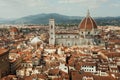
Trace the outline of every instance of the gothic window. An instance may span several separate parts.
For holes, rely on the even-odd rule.
[[[53,29],[53,26],[51,24],[51,29]]]
[[[77,45],[77,43],[74,44]]]
[[[87,33],[90,34],[90,32]]]
[[[77,38],[77,36],[74,37]]]
[[[68,43],[68,46],[70,46],[70,43]]]

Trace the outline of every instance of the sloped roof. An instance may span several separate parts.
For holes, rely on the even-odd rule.
[[[31,41],[30,43],[33,44],[37,44],[43,41],[37,36],[38,37],[34,37]]]

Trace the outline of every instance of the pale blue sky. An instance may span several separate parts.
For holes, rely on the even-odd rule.
[[[114,16],[120,16],[120,0],[0,0],[0,18],[17,18],[22,17],[27,15],[31,15],[45,13],[56,13],[73,16],[86,16],[86,13],[89,8],[91,16],[95,17],[99,17]]]

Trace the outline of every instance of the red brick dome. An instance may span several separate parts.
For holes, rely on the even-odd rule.
[[[10,30],[10,32],[18,32],[18,29],[15,27],[11,27]]]
[[[82,20],[79,26],[80,30],[88,30],[97,29],[97,27],[96,23],[92,17],[90,15],[88,10],[88,13],[86,17]]]

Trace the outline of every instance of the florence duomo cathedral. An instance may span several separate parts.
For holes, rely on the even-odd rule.
[[[98,33],[100,32],[98,29],[97,25],[95,21],[90,15],[89,10],[88,11],[86,17],[82,20],[78,27],[78,30],[76,31],[72,30],[74,31],[69,30],[71,31],[61,30],[63,31],[56,31],[55,26],[55,21],[54,19],[50,19],[49,22],[49,36],[50,34],[49,40],[49,44],[56,45],[72,46],[77,45],[77,46],[84,45],[99,45],[101,41],[98,37]]]

